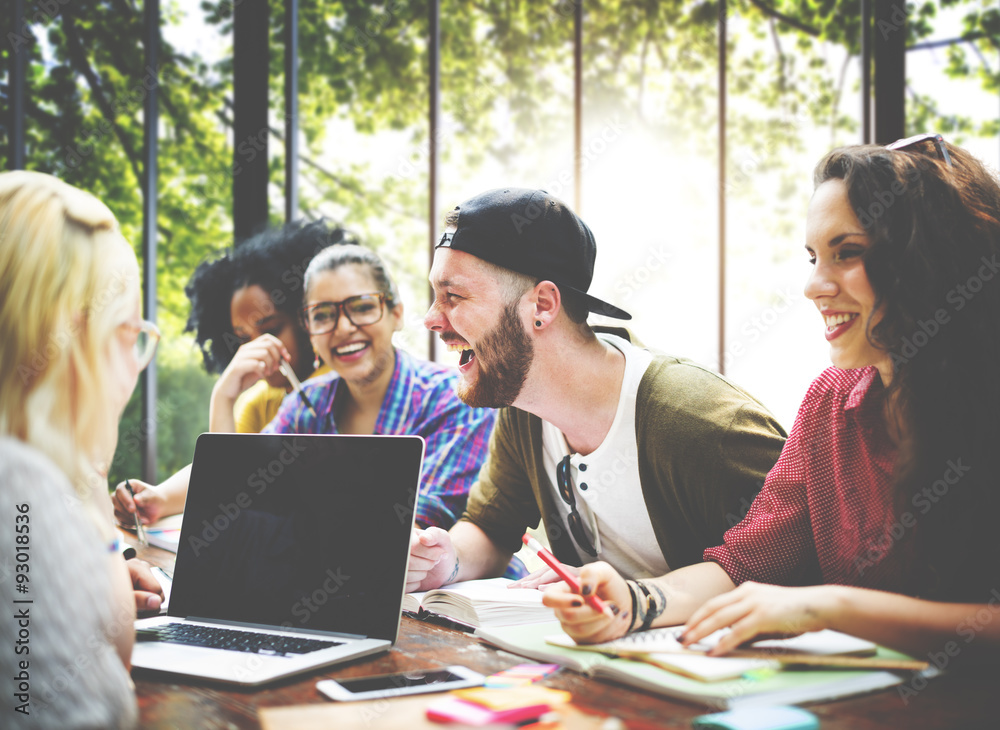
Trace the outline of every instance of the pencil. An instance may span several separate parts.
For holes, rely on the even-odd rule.
[[[279,362],[279,369],[292,386],[293,389],[310,412],[317,418],[319,417],[315,408],[302,389],[301,383],[298,379],[289,363],[283,359]]]
[[[581,585],[577,577],[571,573],[544,547],[536,540],[526,533],[522,538],[522,542],[537,554],[541,560],[547,564],[570,588],[575,593],[580,594]],[[606,603],[594,593],[582,597],[593,609],[611,617],[615,616]]]
[[[136,530],[140,545],[145,546],[149,545],[145,532],[140,520],[138,512],[138,507],[136,504],[135,506],[136,510],[133,516],[135,521]],[[125,483],[126,487],[135,504],[135,495],[130,483],[126,478]]]

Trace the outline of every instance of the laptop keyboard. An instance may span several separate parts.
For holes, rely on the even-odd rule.
[[[150,640],[191,645],[235,651],[281,656],[289,654],[305,654],[324,649],[342,645],[342,642],[309,639],[197,625],[176,623],[142,629],[138,634],[138,640]]]

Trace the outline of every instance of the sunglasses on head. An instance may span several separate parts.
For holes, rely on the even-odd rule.
[[[885,149],[892,150],[902,150],[919,144],[926,141],[933,141],[940,155],[950,168],[954,166],[942,135],[935,133],[924,133],[899,140],[885,146]]]

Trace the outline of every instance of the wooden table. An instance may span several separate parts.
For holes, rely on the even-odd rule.
[[[246,690],[166,674],[134,670],[142,728],[260,728],[257,712],[262,708],[329,702],[314,688],[318,679],[337,679],[440,667],[458,663],[488,675],[527,660],[482,644],[471,635],[404,617],[396,646],[387,653],[280,681],[256,690]],[[1000,728],[1000,673],[953,674],[937,678],[904,704],[895,688],[861,697],[807,706],[820,717],[823,729],[866,730],[877,728],[918,729]],[[709,710],[563,670],[544,681],[544,685],[573,692],[575,706],[585,711],[618,717],[629,728],[690,728],[691,719]],[[147,547],[139,556],[166,569],[172,566],[174,554]],[[375,730],[381,727],[377,719],[366,726]]]

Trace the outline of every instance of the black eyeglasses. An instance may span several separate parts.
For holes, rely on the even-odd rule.
[[[937,133],[924,133],[896,141],[884,147],[889,150],[900,150],[920,143],[926,141],[933,141],[940,155],[950,168],[953,164],[951,158],[944,141],[943,137]]]
[[[570,531],[577,544],[588,554],[592,557],[597,557],[597,551],[592,542],[585,531],[581,515],[577,508],[575,496],[570,478],[570,455],[566,455],[557,468],[557,479],[559,491],[562,498],[568,505],[570,509],[568,520]]]
[[[340,318],[341,310],[353,325],[360,327],[377,323],[383,317],[386,295],[382,293],[355,295],[339,302],[322,302],[305,307],[302,312],[303,324],[310,335],[317,335],[327,333],[335,329]]]

